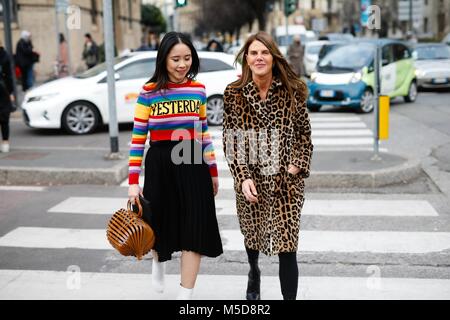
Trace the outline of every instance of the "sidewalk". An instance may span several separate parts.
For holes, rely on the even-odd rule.
[[[24,149],[11,147],[10,153],[0,153],[0,184],[25,185],[91,184],[108,185],[118,185],[125,180],[128,174],[128,161],[126,151],[122,149],[123,159],[117,160],[106,160],[107,150],[93,150],[66,148],[48,148]],[[357,187],[364,188],[377,187],[408,182],[418,177],[423,173],[420,163],[414,160],[410,160],[390,153],[380,153],[381,160],[371,160],[373,153],[366,151],[316,151],[313,156],[311,177],[307,180],[308,187],[317,188],[351,188]],[[230,176],[226,166],[223,162],[224,166],[219,167],[219,177]]]

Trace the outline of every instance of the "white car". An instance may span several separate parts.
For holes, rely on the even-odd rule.
[[[93,132],[99,124],[107,124],[109,120],[107,78],[106,65],[104,63],[74,76],[56,80],[46,83],[27,92],[22,105],[24,120],[28,126],[35,128],[63,128],[73,134],[85,134]],[[153,51],[131,53],[116,58],[114,64],[116,84],[116,96],[117,118],[119,123],[128,123],[133,122],[134,107],[139,93],[144,83],[150,79],[154,72],[157,52]],[[238,79],[241,72],[241,65],[234,66],[234,56],[223,53],[199,51],[200,65],[200,71],[196,79],[206,85],[207,103],[207,117],[210,125],[221,125],[223,117],[223,92],[228,84]]]
[[[309,76],[314,72],[316,71],[316,66],[319,59],[319,53],[321,49],[324,45],[329,43],[329,41],[310,41],[305,44],[304,56],[303,61],[305,68],[306,75]]]
[[[415,60],[416,74],[418,86],[420,88],[436,89],[437,88],[450,88],[450,49],[447,45],[440,43],[421,43],[416,45],[415,50],[413,53],[413,57]]]

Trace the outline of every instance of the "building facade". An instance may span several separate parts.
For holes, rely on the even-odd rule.
[[[58,34],[63,33],[68,41],[71,67],[72,72],[80,71],[86,68],[82,57],[85,33],[90,33],[99,46],[104,43],[103,21],[103,0],[76,0],[64,1],[70,5],[65,11],[63,6],[58,14],[54,5],[62,1],[48,0],[10,0],[12,5],[12,42],[14,52],[22,30],[31,31],[34,50],[40,53],[40,62],[35,65],[35,72],[37,80],[45,80],[52,76],[54,63],[57,59],[58,45]],[[115,45],[118,53],[128,49],[133,49],[139,47],[142,35],[141,18],[141,0],[113,0],[113,10]],[[4,44],[3,18],[0,24],[0,39]]]

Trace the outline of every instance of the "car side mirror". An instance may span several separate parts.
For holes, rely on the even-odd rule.
[[[412,53],[412,57],[414,60],[418,60],[418,55],[417,51],[415,51]]]
[[[120,80],[120,75],[117,73],[115,73],[114,76],[115,80],[118,81]]]
[[[389,64],[389,60],[387,59],[382,59],[382,66],[385,66]]]

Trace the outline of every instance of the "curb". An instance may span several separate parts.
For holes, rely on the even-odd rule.
[[[327,172],[321,171],[313,172],[307,180],[306,185],[310,188],[374,188],[397,184],[408,182],[417,178],[424,173],[424,172],[419,161],[411,160],[403,164],[384,169],[370,171],[350,172]]]
[[[110,169],[89,169],[75,168],[71,169],[59,168],[34,168],[12,167],[0,167],[0,184],[15,185],[65,185],[82,184],[105,185],[118,185],[125,179],[128,174],[128,163],[123,163],[115,166]]]
[[[61,168],[57,169],[53,168],[33,168],[11,167],[0,167],[0,184],[16,185],[66,185],[81,184],[104,185],[118,185],[124,181],[128,175],[128,162],[123,162],[109,169],[83,169],[79,168],[69,169]],[[312,171],[310,176],[306,181],[307,188],[374,188],[403,183],[413,180],[424,174],[424,172],[419,161],[408,161],[403,164],[384,169],[369,171],[352,172],[336,171]]]

